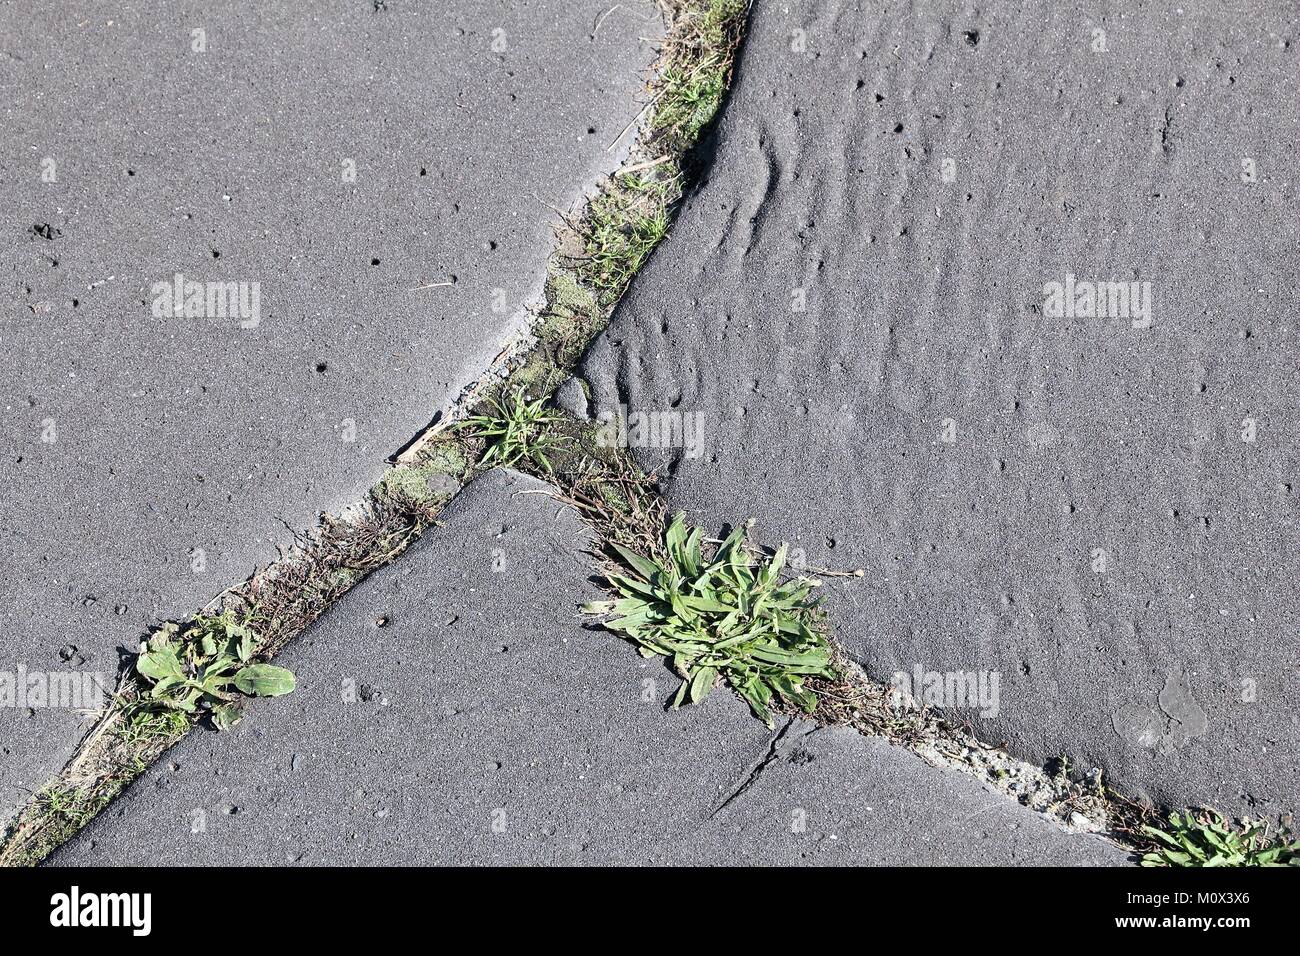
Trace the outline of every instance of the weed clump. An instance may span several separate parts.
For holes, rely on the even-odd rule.
[[[587,603],[585,613],[608,616],[603,625],[635,643],[644,657],[665,656],[682,681],[672,703],[699,702],[721,678],[732,687],[770,728],[773,724],[771,706],[775,697],[810,714],[817,708],[818,696],[804,681],[810,677],[833,678],[832,653],[824,634],[816,599],[810,598],[816,582],[803,577],[781,581],[788,547],[783,544],[773,557],[755,555],[744,544],[748,523],[732,531],[708,560],[703,556],[701,528],[687,528],[683,514],[677,514],[664,537],[665,560],[647,557],[616,544],[610,546],[622,570],[605,575],[621,599]]]
[[[217,615],[200,615],[183,627],[173,622],[166,623],[148,638],[135,663],[136,671],[152,688],[133,705],[138,709],[169,709],[196,716],[201,710],[210,711],[215,725],[221,730],[231,726],[241,717],[242,696],[274,697],[290,693],[296,688],[294,674],[286,668],[255,661],[256,641],[253,631],[229,610]]]
[[[554,472],[550,457],[569,441],[567,437],[554,431],[553,427],[563,421],[563,415],[547,407],[545,397],[529,401],[521,388],[508,398],[491,398],[486,401],[492,414],[479,414],[465,419],[455,425],[457,429],[466,431],[470,438],[482,440],[487,444],[477,466],[481,468],[497,466],[512,467],[528,460],[548,475]]]
[[[1287,830],[1271,835],[1266,823],[1244,819],[1236,826],[1215,810],[1199,810],[1175,811],[1169,815],[1168,830],[1146,825],[1141,831],[1152,840],[1152,848],[1142,856],[1142,865],[1147,867],[1300,867],[1300,840],[1292,840]]]

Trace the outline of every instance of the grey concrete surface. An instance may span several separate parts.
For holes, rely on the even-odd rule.
[[[620,157],[610,146],[641,108],[644,79],[662,23],[651,0],[626,0],[612,12],[603,0],[539,0],[510,4],[345,0],[313,3],[46,3],[0,2],[0,306],[0,497],[0,672],[116,671],[118,646],[134,646],[153,621],[191,614],[325,511],[358,499],[380,474],[383,462],[488,366],[539,293],[558,215]],[[61,766],[81,728],[70,710],[0,707],[0,808],[9,808]],[[179,273],[193,283],[240,283],[248,309],[219,318],[218,301],[174,317],[158,287]]]
[[[913,755],[850,734],[815,732],[802,723],[772,734],[728,691],[716,690],[700,707],[665,713],[663,705],[676,683],[661,662],[644,660],[613,634],[584,627],[576,607],[600,593],[590,579],[587,530],[535,480],[498,469],[472,485],[444,511],[444,523],[394,564],[361,585],[278,659],[296,672],[300,688],[288,697],[253,702],[244,721],[226,734],[196,731],[166,755],[50,862],[57,865],[707,863],[892,862],[1117,863],[1123,855],[1094,837],[1067,835],[1018,805],[953,772],[935,771]]]
[[[879,681],[907,671],[999,676],[998,700],[983,719],[959,692],[934,697],[982,737],[1038,763],[1066,754],[1075,767],[1100,767],[1124,789],[1176,805],[1212,803],[1233,814],[1300,810],[1300,644],[1297,417],[1297,167],[1300,21],[1293,3],[1129,3],[877,4],[846,1],[759,4],[702,183],[584,364],[596,414],[698,416],[703,453],[649,447],[664,434],[641,433],[639,459],[662,472],[668,498],[709,525],[756,516],[763,539],[791,540],[812,567],[865,568],[863,579],[828,581],[829,607],[840,637]],[[1118,298],[1098,314],[1053,315],[1052,284],[1075,281],[1144,283],[1127,314]]]
[[[1065,835],[1058,827],[1006,798],[980,787],[963,774],[930,766],[912,754],[877,738],[866,738],[849,728],[823,728],[797,721],[782,736],[770,759],[742,795],[723,808],[697,836],[698,860],[707,863],[716,846],[727,847],[727,862],[738,865],[1109,866],[1131,862],[1125,853],[1097,836]]]

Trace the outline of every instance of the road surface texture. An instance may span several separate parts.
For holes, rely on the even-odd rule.
[[[1126,16],[1127,3],[881,4],[848,1],[758,4],[703,182],[584,363],[597,415],[627,415],[640,461],[661,471],[669,500],[710,526],[757,516],[763,541],[791,540],[811,567],[864,568],[864,578],[833,581],[826,589],[837,635],[878,681],[906,680],[978,735],[1038,764],[1066,755],[1074,769],[1102,768],[1111,783],[1175,806],[1212,804],[1233,815],[1300,811],[1300,651],[1297,417],[1297,143],[1300,139],[1300,16],[1292,3],[1153,2]],[[974,708],[965,681],[998,682],[994,706]],[[635,427],[652,415],[701,441]]]
[[[620,157],[610,146],[642,107],[644,75],[663,24],[650,0],[626,0],[610,15],[605,0],[539,0],[511,5],[355,0],[307,4],[77,3],[0,3],[0,279],[7,293],[0,311],[3,521],[0,526],[0,671],[116,673],[119,647],[134,648],[153,622],[187,617],[327,511],[361,498],[392,454],[488,367],[540,292],[556,219]],[[0,707],[0,808],[12,807],[60,767],[84,728],[70,709]]]
[[[252,702],[245,720],[228,733],[195,730],[52,859],[54,864],[419,864],[670,863],[1119,864],[1125,854],[1094,836],[1069,834],[958,772],[935,769],[910,753],[847,730],[819,730],[802,722],[770,733],[727,689],[716,690],[699,706],[665,713],[662,706],[677,682],[660,661],[645,661],[616,636],[584,625],[577,605],[602,594],[591,579],[587,529],[535,479],[498,468],[468,487],[443,513],[444,526],[430,532],[399,561],[369,578],[276,659],[296,672],[299,688],[287,697]]]

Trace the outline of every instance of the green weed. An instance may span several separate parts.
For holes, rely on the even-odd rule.
[[[127,716],[119,733],[121,740],[128,745],[158,740],[169,740],[182,735],[189,729],[191,720],[183,710],[169,708],[157,709],[140,709],[135,710]]]
[[[834,677],[830,648],[823,633],[816,601],[809,598],[816,582],[803,578],[780,582],[788,547],[783,544],[774,557],[756,556],[745,547],[746,524],[732,531],[708,561],[702,556],[702,530],[688,527],[679,512],[664,535],[665,561],[641,555],[615,544],[610,546],[625,571],[606,575],[619,600],[589,603],[583,610],[593,615],[614,615],[603,625],[638,645],[643,657],[666,656],[682,680],[672,704],[701,701],[720,678],[734,688],[769,727],[774,725],[769,707],[776,696],[811,713],[817,707],[818,696],[803,684],[806,677]]]
[[[548,474],[554,474],[550,459],[568,439],[550,429],[563,420],[563,416],[546,406],[546,399],[542,398],[529,402],[521,389],[508,399],[490,399],[488,403],[495,414],[472,416],[457,424],[456,428],[468,430],[470,437],[485,440],[487,446],[478,463],[480,467],[513,466],[524,460],[530,461]]]
[[[1142,865],[1148,867],[1256,867],[1300,866],[1300,841],[1291,840],[1286,829],[1272,836],[1266,823],[1243,819],[1238,827],[1213,810],[1188,811],[1170,813],[1168,831],[1146,825],[1141,829],[1153,842],[1153,849],[1142,857]]]
[[[295,676],[286,668],[251,661],[257,645],[252,630],[228,611],[218,615],[201,615],[185,626],[169,622],[150,636],[136,661],[136,671],[152,688],[137,706],[147,709],[161,707],[195,715],[201,708],[211,710],[215,726],[225,730],[240,717],[240,696],[231,689],[247,696],[278,696],[292,692],[295,687]]]
[[[94,815],[94,806],[88,804],[84,796],[78,789],[51,787],[38,795],[38,799],[50,814],[75,826],[81,826]]]
[[[654,123],[655,129],[665,129],[687,141],[694,142],[702,130],[716,116],[725,88],[724,76],[715,62],[707,61],[701,64],[693,64],[690,69],[670,68],[662,76],[667,91],[655,113]]]

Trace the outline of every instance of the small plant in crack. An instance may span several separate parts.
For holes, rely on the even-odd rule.
[[[592,201],[583,226],[584,257],[577,264],[577,273],[586,285],[594,290],[601,305],[610,305],[617,299],[654,249],[667,236],[669,217],[669,188],[675,184],[671,180],[647,179],[632,175],[621,175]]]
[[[1285,829],[1276,834],[1270,834],[1268,824],[1243,818],[1238,827],[1213,810],[1187,811],[1170,813],[1167,830],[1143,825],[1142,832],[1153,841],[1152,849],[1142,857],[1142,865],[1148,867],[1259,867],[1300,866],[1300,841],[1292,840]]]
[[[294,674],[286,668],[252,661],[256,647],[253,631],[229,610],[219,615],[201,615],[185,626],[170,622],[154,632],[147,640],[135,664],[136,671],[153,689],[136,703],[136,709],[166,709],[194,715],[203,710],[211,711],[213,722],[219,729],[226,729],[239,719],[241,712],[241,695],[271,697],[291,693],[295,687]]]
[[[588,614],[610,616],[602,625],[635,643],[644,657],[665,656],[683,681],[672,702],[675,709],[685,701],[699,703],[721,678],[738,692],[769,727],[773,726],[771,706],[775,697],[810,713],[817,708],[818,696],[803,683],[807,677],[833,678],[835,674],[817,603],[810,595],[817,582],[804,578],[781,581],[788,548],[783,544],[773,557],[755,555],[744,543],[749,523],[735,529],[707,560],[702,553],[702,529],[688,527],[679,512],[664,535],[666,560],[643,556],[614,543],[609,546],[622,568],[605,576],[621,599],[588,603],[583,609]]]
[[[666,92],[655,115],[654,124],[656,128],[670,131],[687,142],[695,142],[702,130],[715,116],[725,89],[725,77],[716,63],[711,60],[693,65],[688,69],[670,67],[662,74]]]
[[[483,440],[488,444],[477,465],[483,468],[498,466],[513,466],[525,460],[531,462],[549,475],[554,473],[550,458],[570,439],[552,429],[564,419],[561,414],[546,407],[546,398],[540,398],[529,402],[521,388],[508,399],[489,398],[488,404],[494,413],[469,417],[456,426],[468,432],[469,437]]]
[[[182,710],[163,707],[151,709],[137,706],[128,716],[118,733],[123,743],[132,744],[154,740],[168,740],[184,734],[189,728],[190,720]]]
[[[53,816],[77,827],[83,826],[99,809],[83,792],[75,788],[54,785],[46,788],[37,795],[38,802]]]

